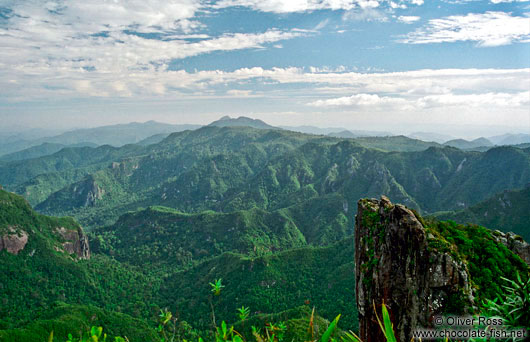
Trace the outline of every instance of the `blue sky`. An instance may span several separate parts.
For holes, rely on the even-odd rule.
[[[506,132],[530,132],[530,1],[490,0],[452,0],[434,1],[412,0],[219,0],[162,0],[125,1],[121,0],[19,1],[0,1],[0,119],[3,127],[84,127],[123,122],[155,120],[176,123],[206,123],[226,114],[260,118],[277,125],[341,126],[356,129],[389,130],[400,133],[424,130],[470,136]]]

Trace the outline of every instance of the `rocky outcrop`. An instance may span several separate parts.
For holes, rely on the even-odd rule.
[[[492,235],[496,241],[502,244],[515,254],[517,255],[530,266],[530,244],[524,241],[522,237],[511,232],[505,233],[498,230],[495,230]]]
[[[13,227],[9,227],[7,233],[8,234],[0,235],[0,251],[6,249],[9,253],[17,255],[20,251],[24,249],[28,241],[28,234],[24,231],[21,230],[17,231]]]
[[[78,258],[83,259],[90,259],[90,250],[88,241],[88,237],[86,236],[81,228],[74,230],[67,229],[63,227],[60,227],[55,230],[57,234],[61,236],[63,240],[65,240],[62,244],[63,250],[68,253],[77,255]]]
[[[86,199],[84,205],[85,206],[93,206],[95,205],[97,201],[102,199],[105,192],[95,181],[88,185],[88,190],[86,194]]]
[[[473,303],[467,266],[447,253],[439,252],[434,248],[430,248],[429,242],[432,238],[412,211],[401,205],[393,205],[384,195],[379,201],[375,199],[359,200],[355,228],[355,254],[356,292],[360,326],[360,337],[365,342],[379,342],[385,340],[379,328],[375,314],[374,305],[380,310],[381,303],[385,303],[389,309],[398,341],[411,341],[411,334],[415,329],[432,327],[432,318],[441,313],[447,303],[457,301],[465,312]]]
[[[72,189],[73,194],[72,207],[91,206],[95,206],[96,202],[102,199],[105,193],[105,190],[99,186],[94,177],[90,176],[80,182],[75,184]]]

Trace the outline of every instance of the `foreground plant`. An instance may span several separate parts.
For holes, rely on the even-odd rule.
[[[107,334],[103,334],[103,328],[101,327],[92,326],[91,330],[89,332],[86,336],[82,336],[78,338],[73,338],[72,334],[68,334],[68,338],[66,342],[107,342]],[[113,342],[129,342],[128,338],[119,337],[115,337]],[[48,342],[54,342],[54,336],[53,331],[49,334]]]
[[[483,314],[492,317],[501,317],[505,326],[512,328],[530,328],[530,276],[528,276],[526,281],[522,279],[518,272],[516,275],[516,280],[511,280],[503,277],[502,280],[508,284],[503,286],[504,293],[493,300],[486,300],[484,304],[484,309]]]
[[[222,288],[226,287],[223,285],[222,284],[222,278],[220,278],[216,280],[215,281],[214,283],[210,283],[211,288],[212,286],[211,291],[215,296],[219,296],[221,292]]]
[[[245,321],[249,316],[250,314],[250,310],[248,307],[242,306],[242,307],[237,309],[238,317],[241,321]]]
[[[373,304],[376,315],[377,320],[381,330],[385,336],[386,342],[398,342],[394,332],[393,325],[390,318],[390,315],[386,306],[383,301],[382,308],[382,322],[377,312],[375,305],[375,301]],[[342,342],[363,342],[354,332],[350,331],[351,332],[346,332],[342,338]]]
[[[211,286],[211,292],[212,292],[214,296],[219,296],[221,292],[222,288],[226,287],[222,284],[222,278],[218,278],[220,279],[216,279],[212,284],[210,281],[209,285]],[[215,310],[213,301],[211,297],[209,299],[210,307],[211,307],[212,327],[213,329],[217,329],[216,319],[215,318]]]
[[[174,342],[176,334],[176,318],[174,318],[172,314],[169,310],[165,309],[161,311],[159,316],[160,322],[156,330],[161,336],[160,342]],[[173,323],[171,324],[172,332],[169,338],[168,336],[168,323]]]
[[[233,326],[232,325],[229,329],[227,326],[225,322],[226,321],[222,321],[221,325],[222,326],[217,328],[215,338],[216,342],[243,342],[243,337],[236,331],[235,331]]]

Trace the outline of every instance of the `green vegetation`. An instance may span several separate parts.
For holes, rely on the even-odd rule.
[[[443,212],[435,214],[438,219],[451,220],[461,223],[465,223],[472,222],[493,229],[498,229],[506,232],[510,231],[523,237],[526,241],[530,241],[530,184],[524,188],[519,190],[506,190],[500,193],[496,194],[490,198],[462,211],[452,212]]]
[[[470,141],[463,139],[456,139],[445,142],[443,145],[449,146],[457,148],[464,150],[470,150],[480,148],[489,148],[493,146],[492,142],[485,138],[479,138],[474,140]]]
[[[225,253],[218,257],[203,262],[192,268],[169,275],[165,278],[160,290],[161,301],[157,303],[161,307],[178,308],[182,319],[195,322],[196,328],[205,329],[209,326],[211,309],[208,299],[211,293],[210,279],[222,279],[222,284],[227,287],[221,290],[221,296],[213,298],[217,320],[233,321],[237,319],[236,309],[242,306],[251,308],[252,313],[249,319],[258,313],[267,314],[274,314],[302,305],[314,305],[322,316],[329,317],[342,313],[343,326],[355,330],[358,323],[355,302],[354,277],[353,239],[349,238],[327,248],[306,247],[260,257],[252,257],[231,253]]]
[[[353,140],[311,135],[279,130],[209,126],[197,130],[174,133],[161,141],[147,146],[129,145],[118,148],[103,146],[96,148],[68,148],[49,156],[0,165],[0,184],[23,195],[41,212],[52,215],[74,217],[87,229],[111,225],[124,213],[155,205],[170,207],[185,213],[197,213],[207,210],[227,212],[257,208],[269,211],[282,210],[303,217],[310,211],[319,224],[309,224],[316,232],[352,226],[358,198],[379,196],[382,192],[394,200],[425,213],[466,208],[504,189],[521,187],[530,182],[530,150],[511,147],[493,148],[484,153],[464,151],[449,147],[429,146],[405,137],[372,137]],[[401,139],[407,147],[399,150],[414,152],[382,152],[399,146]],[[321,206],[329,207],[322,214],[312,209]],[[325,244],[343,238],[345,234],[340,234]],[[90,190],[100,189],[99,195]]]
[[[423,151],[431,147],[442,147],[441,145],[434,142],[427,142],[420,140],[410,138],[403,136],[389,136],[385,137],[360,137],[353,139],[358,143],[363,146],[367,148],[371,148],[378,149],[383,151],[392,152],[416,152]]]
[[[5,161],[14,161],[30,159],[37,158],[44,156],[50,155],[57,152],[66,147],[86,147],[84,146],[96,147],[96,144],[88,143],[81,143],[73,145],[68,145],[53,143],[42,143],[41,145],[35,146],[16,152],[1,156],[0,160]]]
[[[321,308],[323,314],[332,315],[342,312],[344,316],[344,325],[353,329],[356,325],[356,309],[351,304],[355,297],[350,285],[354,283],[353,258],[353,240],[349,238],[329,247],[312,247],[308,246],[279,253],[251,257],[241,254],[225,253],[215,257],[208,257],[191,267],[176,267],[169,259],[171,254],[159,253],[160,262],[153,259],[156,267],[143,264],[139,267],[134,265],[133,258],[128,262],[119,262],[104,254],[94,253],[90,260],[81,260],[53,249],[61,246],[61,238],[54,233],[56,227],[80,228],[71,218],[58,219],[47,217],[34,212],[22,197],[0,190],[0,220],[4,227],[15,226],[29,234],[28,244],[17,256],[0,250],[0,296],[2,303],[0,310],[0,329],[8,329],[10,335],[18,330],[22,335],[31,322],[37,322],[60,302],[81,306],[96,306],[109,312],[125,313],[150,325],[161,307],[177,308],[181,318],[194,323],[198,329],[207,330],[210,323],[196,317],[210,317],[209,294],[209,279],[223,279],[223,294],[214,300],[219,320],[232,321],[238,320],[236,308],[252,308],[247,321],[261,314],[278,314],[295,306],[310,303]],[[172,210],[160,208],[155,213],[175,214]],[[335,294],[329,297],[330,290]]]
[[[434,248],[451,253],[454,257],[467,263],[471,280],[475,287],[475,293],[479,302],[495,298],[502,293],[503,278],[516,280],[516,274],[523,274],[524,280],[528,279],[529,268],[526,263],[493,238],[491,231],[483,227],[475,225],[461,225],[451,221],[427,221],[427,230],[435,237],[428,242]]]
[[[0,341],[5,342],[26,342],[45,341],[52,331],[55,341],[74,341],[73,337],[69,339],[69,334],[80,338],[80,335],[88,337],[87,331],[90,331],[90,326],[100,326],[105,328],[105,332],[111,336],[125,336],[131,341],[157,341],[157,333],[145,321],[133,318],[129,315],[101,309],[93,306],[81,305],[70,305],[62,303],[57,303],[53,305],[36,320],[34,320],[23,328],[19,328],[4,330],[0,330]]]
[[[502,317],[505,325],[510,328],[517,328],[528,327],[530,324],[530,276],[525,280],[517,273],[516,279],[514,280],[503,278],[506,285],[503,286],[503,293],[493,300],[487,299],[484,305],[484,313],[490,317]]]
[[[307,317],[308,309],[304,308],[300,311],[306,315],[298,319],[290,319],[273,324],[275,316],[266,317],[267,321],[261,329],[252,324],[251,329],[252,335],[257,342],[309,341],[336,342],[340,340],[344,342],[362,342],[355,333],[341,331],[338,327],[338,323],[341,316],[340,314],[330,323],[315,315],[315,309],[311,310],[311,315]],[[200,342],[205,341],[184,321],[180,322],[177,328],[177,318],[170,312],[164,309],[159,316],[160,320],[157,330],[160,336],[160,342],[167,342],[195,340]],[[215,325],[215,332],[209,336],[213,340],[220,342],[242,342],[250,339],[250,334],[241,333],[235,329],[238,325],[229,327],[224,320],[219,327]],[[107,333],[103,333],[103,327],[92,326],[85,336],[81,333],[79,338],[75,338],[69,333],[67,342],[89,342],[107,341]],[[384,335],[387,342],[397,342],[388,310],[383,302],[382,307],[382,322],[376,314],[380,328]],[[124,342],[130,339],[114,336],[114,342]],[[52,330],[48,338],[49,342],[54,342],[54,331]],[[240,327],[244,320],[239,322]]]
[[[166,207],[150,207],[150,208],[124,215],[114,225],[94,230],[92,244],[94,251],[110,255],[118,260],[141,266],[160,267],[160,263],[167,264],[177,267],[188,267],[198,262],[221,254],[228,251],[257,256],[277,251],[306,245],[305,237],[290,218],[280,213],[271,213],[258,209],[228,213],[204,212],[200,214],[185,214]]]
[[[484,153],[463,151],[452,147],[425,146],[400,137],[386,138],[341,139],[263,128],[212,126],[176,133],[137,145],[66,148],[54,154],[26,160],[0,162],[0,184],[23,195],[40,213],[65,217],[47,217],[32,210],[25,198],[0,190],[0,235],[28,233],[28,244],[16,255],[0,250],[0,338],[45,339],[53,327],[55,339],[67,340],[67,332],[87,331],[90,326],[100,326],[111,335],[150,339],[160,333],[160,312],[164,313],[162,324],[166,342],[173,336],[196,340],[199,335],[212,337],[218,325],[211,322],[230,322],[217,333],[224,342],[238,339],[229,326],[244,335],[271,342],[307,333],[308,324],[324,327],[330,323],[320,317],[338,317],[343,328],[356,330],[358,324],[354,288],[354,245],[352,236],[357,202],[360,197],[385,195],[423,213],[471,206],[504,189],[521,187],[530,181],[530,150],[508,147],[494,148]],[[479,226],[426,220],[435,239],[431,247],[444,249],[469,265],[470,275],[480,300],[494,299],[504,288],[500,276],[513,281],[517,271],[525,281],[527,272],[523,262],[493,239],[490,232]],[[79,222],[87,229],[93,256],[86,261],[64,251],[65,238],[57,231],[81,232]],[[385,233],[375,215],[373,235]],[[524,222],[523,208],[513,215]],[[376,266],[375,260],[365,265],[368,270]],[[311,315],[311,306],[316,306],[319,315]],[[384,152],[393,147],[407,152]],[[121,329],[133,325],[137,330]],[[509,221],[499,229],[508,229]],[[260,327],[253,335],[252,326]],[[524,203],[525,192],[518,199]]]

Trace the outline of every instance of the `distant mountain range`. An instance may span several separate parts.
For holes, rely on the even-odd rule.
[[[495,145],[492,142],[485,138],[480,138],[470,141],[463,139],[456,139],[445,142],[443,145],[455,147],[463,150],[476,148],[483,147],[491,147]]]
[[[520,148],[525,148],[530,142],[530,134],[505,134],[505,135],[486,138],[483,137],[472,140],[458,139],[453,139],[446,142],[442,145],[455,147],[463,150],[478,151],[482,152],[486,151],[490,148],[496,146],[514,146]]]
[[[421,140],[428,142],[436,142],[442,144],[447,141],[455,139],[455,137],[445,134],[436,133],[430,132],[414,132],[407,135],[409,138]]]
[[[118,147],[128,144],[138,144],[144,146],[157,143],[166,138],[170,133],[197,129],[203,126],[187,124],[177,125],[149,121],[142,123],[137,122],[85,129],[77,129],[55,135],[46,135],[57,133],[57,131],[36,129],[15,134],[0,131],[0,161],[11,161],[27,159],[48,155],[56,152],[65,147],[96,146],[107,145]],[[415,151],[419,148],[443,145],[450,146],[465,150],[471,150],[483,152],[494,146],[505,145],[517,145],[523,149],[526,144],[530,144],[530,134],[508,134],[487,138],[480,138],[470,141],[463,139],[455,139],[451,136],[428,132],[415,132],[406,136],[413,141],[423,141],[424,145],[418,144],[414,147],[403,148],[403,137],[388,140],[381,149],[389,151]],[[380,137],[396,137],[392,132],[363,130],[350,130],[340,127],[322,128],[311,126],[284,126],[278,127],[270,125],[261,120],[242,116],[235,118],[225,116],[209,124],[209,126],[224,127],[249,127],[259,129],[287,130],[297,132],[341,138],[358,139],[363,146],[381,148],[381,144],[372,145],[369,139],[361,138]],[[399,144],[392,147],[393,141]]]
[[[518,134],[507,134],[496,136],[495,136],[488,138],[493,144],[498,145],[516,145],[521,144],[530,143],[530,134],[525,134],[522,133]]]
[[[295,206],[325,206],[332,202],[340,203],[329,208],[330,220],[340,222],[340,230],[345,230],[349,223],[340,219],[342,208],[353,208],[357,198],[384,193],[414,208],[428,212],[464,209],[486,199],[499,191],[521,187],[530,181],[530,150],[511,147],[494,147],[484,153],[471,152],[401,136],[346,139],[304,134],[285,130],[258,129],[249,127],[227,127],[208,126],[195,130],[173,133],[160,142],[146,145],[132,144],[119,147],[108,146],[68,148],[44,157],[0,163],[0,184],[23,195],[40,211],[47,214],[75,216],[85,227],[101,226],[113,223],[120,214],[153,204],[171,207],[183,212],[250,210],[254,206],[271,212],[289,206],[294,213],[308,211]]]
[[[30,147],[21,151],[15,152],[1,156],[0,157],[0,161],[14,161],[28,159],[36,158],[52,154],[61,150],[66,147],[97,147],[98,145],[94,143],[80,143],[69,145],[45,142],[40,145]]]
[[[44,144],[52,144],[70,146],[75,146],[79,144],[104,145],[106,144],[118,147],[128,144],[137,143],[156,134],[177,132],[185,130],[198,129],[201,125],[175,125],[151,121],[140,123],[135,122],[127,124],[122,124],[69,131],[55,136],[47,137],[43,137],[31,140],[23,140],[17,139],[17,136],[5,137],[0,144],[0,155],[8,154]],[[41,151],[51,146],[41,148]],[[33,152],[25,152],[29,155]]]
[[[313,126],[279,126],[282,128],[287,130],[309,134],[322,135],[326,135],[335,137],[346,138],[366,137],[371,136],[391,136],[395,134],[389,132],[381,131],[357,130],[349,130],[345,128],[335,127],[325,128],[321,128]]]

